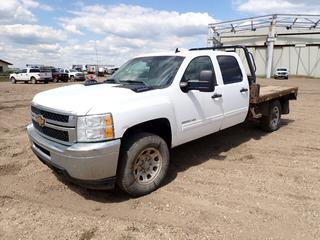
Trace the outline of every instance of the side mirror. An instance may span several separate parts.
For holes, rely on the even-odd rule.
[[[216,80],[211,70],[204,70],[200,72],[200,79],[198,80],[189,80],[185,82],[180,82],[180,88],[181,88],[183,92],[187,92],[190,90],[197,90],[201,92],[213,92],[215,88],[216,84]]]

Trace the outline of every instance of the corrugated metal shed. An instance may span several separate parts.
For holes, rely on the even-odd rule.
[[[235,44],[246,45],[253,54],[257,65],[257,75],[269,77],[273,75],[274,70],[279,67],[287,67],[290,75],[302,75],[312,77],[320,77],[320,15],[279,14],[273,14],[262,16],[209,24],[208,45],[215,45],[219,44],[228,45],[233,45]]]

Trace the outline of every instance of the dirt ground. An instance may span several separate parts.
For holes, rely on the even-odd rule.
[[[291,101],[291,114],[283,116],[282,127],[276,132],[269,134],[263,132],[253,123],[243,124],[173,149],[171,153],[172,160],[166,182],[160,189],[146,196],[133,199],[118,191],[103,191],[87,190],[69,183],[53,174],[51,170],[40,162],[31,151],[26,133],[26,127],[30,120],[30,103],[33,96],[40,91],[64,85],[60,83],[31,85],[20,84],[0,83],[0,239],[187,239],[320,239],[320,83],[319,79],[292,78],[288,80],[258,80],[262,84],[273,84],[299,86],[298,101]]]

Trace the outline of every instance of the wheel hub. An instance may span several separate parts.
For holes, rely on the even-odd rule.
[[[142,151],[141,152],[138,156],[134,162],[133,170],[134,172],[134,176],[136,180],[137,181],[142,184],[148,184],[152,182],[158,175],[161,169],[162,165],[162,158],[160,152],[156,148],[150,147],[152,148],[147,148]]]
[[[271,119],[271,123],[273,127],[277,127],[279,120],[280,116],[280,112],[278,107],[275,106],[272,111]]]

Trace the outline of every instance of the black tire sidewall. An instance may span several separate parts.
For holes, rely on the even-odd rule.
[[[16,80],[13,76],[11,79],[11,82],[12,84],[16,84]]]
[[[118,175],[117,179],[119,187],[126,192],[132,196],[139,196],[147,194],[155,190],[160,186],[164,179],[168,170],[169,162],[170,157],[168,147],[165,141],[160,137],[156,135],[145,133],[141,133],[143,134],[138,134],[127,140],[121,154]],[[162,157],[162,166],[160,171],[158,175],[154,180],[154,181],[148,184],[142,184],[137,181],[134,176],[132,169],[134,162],[143,149],[150,148],[148,147],[153,147],[159,150]]]

